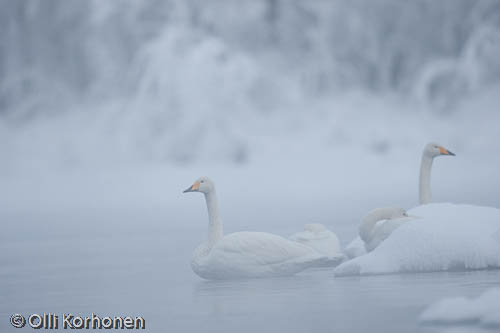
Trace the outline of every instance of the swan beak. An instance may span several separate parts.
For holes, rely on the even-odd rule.
[[[455,154],[448,150],[443,147],[440,147],[440,151],[441,155],[446,155],[455,156]]]
[[[200,184],[200,182],[198,181],[196,182],[191,186],[187,189],[182,192],[184,193],[191,192],[195,192],[198,191]]]

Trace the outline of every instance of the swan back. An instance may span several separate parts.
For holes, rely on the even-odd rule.
[[[301,243],[330,258],[336,263],[344,257],[340,252],[340,243],[336,234],[328,229],[323,225],[318,223],[312,223],[304,225],[304,231],[296,233],[289,238],[292,240]]]
[[[194,272],[204,279],[229,279],[263,277],[292,275],[303,270],[308,267],[320,265],[327,260],[325,256],[302,244],[288,240],[276,235],[260,232],[237,232],[225,236],[214,245],[209,252],[204,251],[203,244],[195,251],[191,265]]]

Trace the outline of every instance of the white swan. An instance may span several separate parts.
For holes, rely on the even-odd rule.
[[[432,198],[430,186],[431,170],[434,157],[443,155],[454,156],[456,155],[440,145],[435,143],[428,143],[425,147],[422,156],[420,172],[419,187],[419,200],[421,205],[426,204],[432,202]]]
[[[350,259],[352,259],[363,255],[367,253],[363,240],[358,236],[353,239],[344,249],[343,251],[346,256]]]
[[[290,239],[310,247],[319,253],[325,255],[329,260],[324,264],[331,267],[339,264],[346,258],[340,251],[340,243],[336,234],[328,229],[323,225],[318,223],[312,223],[304,225],[304,231],[296,233],[290,237]]]
[[[183,192],[200,192],[205,195],[208,211],[209,220],[208,239],[195,250],[191,264],[193,271],[202,278],[209,279],[220,279],[251,278],[292,275],[314,265],[321,265],[327,258],[306,246],[269,233],[257,232],[237,232],[224,236],[222,223],[219,214],[214,182],[206,177],[201,177],[190,187]]]
[[[371,211],[367,214],[359,228],[359,237],[363,240],[366,251],[369,252],[376,248],[381,243],[396,229],[402,225],[415,217],[410,217],[404,209],[397,207],[386,207],[384,208],[378,208]]]
[[[370,252],[391,234],[393,230],[414,217],[408,217],[406,211],[401,208],[393,207],[387,207],[385,208],[379,208],[372,211],[365,217],[362,224],[359,229],[360,240],[363,240],[366,251]],[[419,196],[420,204],[426,204],[431,202],[432,198],[430,186],[431,170],[434,157],[442,155],[454,156],[456,155],[439,144],[433,143],[428,143],[425,147],[422,155],[419,184]],[[358,250],[356,246],[360,242],[355,239],[349,246],[348,251],[354,255],[349,257],[365,254]],[[383,220],[387,221],[380,223]]]
[[[419,219],[411,220],[392,232],[391,236],[371,252],[343,263],[335,269],[335,276],[396,273],[405,272],[449,271],[500,268],[500,242],[498,238],[498,233],[500,229],[500,209],[489,207],[444,203],[431,203],[413,208],[407,213],[418,215]]]

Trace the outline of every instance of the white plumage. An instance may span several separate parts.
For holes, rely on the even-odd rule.
[[[418,214],[420,218],[409,221],[392,232],[390,236],[370,253],[353,259],[338,266],[335,271],[336,275],[382,274],[404,272],[420,272],[437,271],[500,268],[500,242],[497,237],[500,230],[500,210],[495,208],[443,203],[433,203],[419,206],[410,210],[409,213]]]
[[[259,232],[236,232],[223,237],[210,250],[205,242],[195,250],[191,264],[193,271],[201,277],[207,279],[225,279],[266,277],[293,275],[313,265],[318,265],[327,260],[324,256],[303,245],[269,233]]]
[[[363,222],[359,228],[359,237],[363,240],[366,251],[369,252],[374,249],[387,238],[391,235],[391,233],[405,223],[413,219],[415,217],[409,217],[404,209],[396,207],[386,207],[384,208],[378,208],[371,211],[367,214],[363,220]]]
[[[205,194],[209,216],[209,222],[208,239],[195,250],[191,265],[194,272],[201,277],[207,279],[227,279],[267,277],[292,275],[312,266],[320,265],[328,259],[309,247],[273,234],[258,232],[238,232],[224,236],[222,225],[218,211],[218,207],[214,183],[208,177],[202,177],[184,192],[201,192]]]
[[[318,223],[312,223],[304,225],[304,231],[299,232],[291,236],[290,239],[305,245],[326,256],[329,260],[324,265],[333,266],[337,265],[345,259],[345,257],[340,251],[340,243],[336,234],[328,229],[323,225]]]

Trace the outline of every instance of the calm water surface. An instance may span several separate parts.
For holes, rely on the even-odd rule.
[[[55,211],[48,213],[1,214],[4,231],[0,240],[0,332],[28,331],[32,328],[14,329],[9,325],[9,316],[14,313],[28,314],[45,312],[70,313],[85,316],[92,314],[117,316],[138,315],[145,317],[148,332],[187,332],[203,330],[207,332],[254,332],[258,331],[283,332],[425,332],[450,331],[450,328],[418,325],[418,316],[427,305],[441,298],[460,295],[475,296],[488,288],[500,285],[500,271],[459,272],[334,278],[332,269],[309,270],[293,277],[269,279],[222,282],[203,281],[191,271],[189,264],[192,251],[202,237],[199,225],[193,229],[166,222],[160,217],[129,214],[107,214],[105,220],[100,211],[91,211],[74,216]],[[465,327],[452,330],[470,332],[473,328]]]

